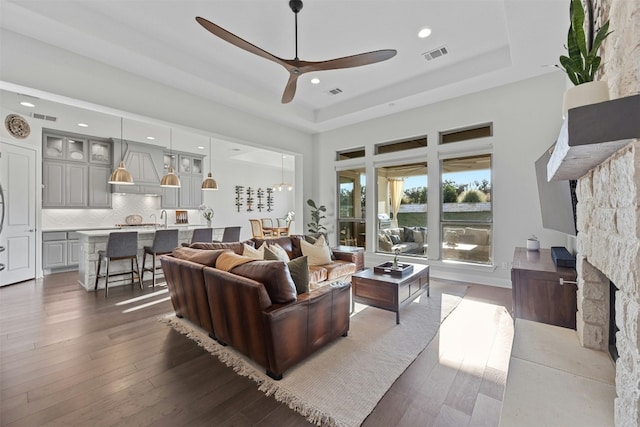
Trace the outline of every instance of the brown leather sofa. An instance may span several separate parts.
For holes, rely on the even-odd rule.
[[[177,316],[185,318],[206,330],[212,338],[241,352],[265,368],[268,375],[275,379],[281,379],[284,372],[339,336],[346,336],[349,328],[350,282],[337,282],[313,288],[307,293],[296,295],[296,290],[286,264],[281,261],[254,261],[236,267],[230,272],[214,268],[217,257],[230,248],[215,250],[199,250],[192,248],[177,248],[174,254],[161,257],[161,261],[172,302]]]
[[[332,257],[332,262],[328,264],[316,266],[309,266],[310,284],[312,289],[332,282],[350,280],[350,276],[354,273],[364,269],[364,249],[358,249],[343,251],[335,249],[331,249]],[[272,244],[276,243],[282,247],[292,259],[302,256],[302,250],[300,241],[306,238],[301,235],[291,235],[277,238],[267,239],[254,238],[243,242],[222,243],[218,242],[210,243],[195,243],[190,246],[192,248],[205,249],[230,249],[238,254],[242,254],[244,248],[243,244],[247,243],[257,248],[266,242],[268,244]]]

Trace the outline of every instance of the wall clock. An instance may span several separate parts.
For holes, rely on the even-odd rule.
[[[19,115],[15,114],[8,114],[5,119],[5,126],[9,133],[16,138],[21,139],[26,138],[30,133],[30,127],[28,123],[24,118]]]

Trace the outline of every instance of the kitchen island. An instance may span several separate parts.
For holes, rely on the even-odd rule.
[[[82,286],[88,291],[94,290],[97,267],[98,255],[98,251],[106,249],[109,234],[113,232],[121,232],[138,231],[138,259],[141,275],[142,273],[142,262],[144,250],[144,246],[152,246],[156,230],[154,227],[127,227],[127,228],[107,230],[86,230],[76,232],[79,238],[80,248],[78,282]],[[190,243],[194,228],[206,228],[202,226],[183,226],[171,227],[167,228],[175,228],[179,230],[179,243]],[[128,259],[121,261],[112,261],[110,267],[110,273],[116,273],[130,270]],[[120,276],[126,279],[117,278],[112,282],[109,283],[110,288],[114,286],[131,285],[130,282],[126,276]],[[98,289],[104,289],[105,279],[100,279]],[[159,230],[163,228],[157,228]]]

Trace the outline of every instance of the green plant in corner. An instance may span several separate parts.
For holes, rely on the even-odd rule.
[[[320,223],[321,220],[326,218],[323,214],[328,209],[323,205],[317,206],[313,200],[307,200],[307,205],[312,208],[311,212],[312,222],[306,225],[309,227],[308,231],[315,234],[320,233],[326,230],[326,227]]]
[[[601,64],[601,57],[596,54],[603,41],[611,32],[608,31],[609,25],[608,19],[597,32],[592,42],[587,43],[587,36],[584,30],[585,11],[581,0],[570,0],[570,18],[571,24],[568,31],[566,50],[567,49],[568,56],[562,54],[559,59],[561,66],[557,67],[564,70],[573,84],[577,86],[581,84],[593,81],[597,70]],[[592,17],[589,16],[591,26]]]

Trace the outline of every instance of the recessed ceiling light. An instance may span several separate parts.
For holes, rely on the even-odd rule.
[[[26,101],[22,101],[24,102],[20,102],[20,105],[31,108],[34,108],[35,106],[34,104]]]
[[[312,84],[318,84],[320,83],[320,79],[315,77],[310,80]]]
[[[426,28],[421,29],[418,34],[418,37],[423,38],[424,38],[428,37],[431,33],[431,30],[432,29],[424,27]]]
[[[155,140],[155,137],[151,136],[147,136],[146,139],[149,140]]]
[[[77,126],[82,127],[89,127],[89,125],[85,123],[78,123]]]
[[[206,148],[202,146],[198,146],[197,148],[201,150],[204,150]]]

